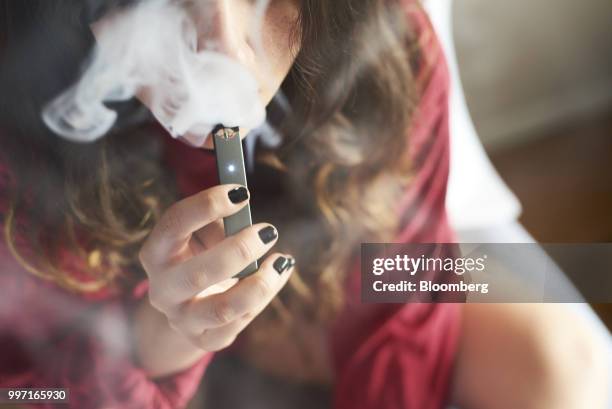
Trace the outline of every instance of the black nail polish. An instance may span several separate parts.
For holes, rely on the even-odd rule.
[[[274,269],[278,272],[279,275],[286,271],[295,265],[295,260],[292,258],[288,258],[281,256],[277,258],[273,264]]]
[[[276,230],[273,226],[267,226],[259,231],[258,233],[260,238],[264,244],[268,244],[269,243],[278,237],[278,234]]]
[[[231,202],[235,204],[240,203],[248,199],[248,192],[246,188],[244,187],[238,187],[228,192],[228,196]]]

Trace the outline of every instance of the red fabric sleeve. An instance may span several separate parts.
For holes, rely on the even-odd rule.
[[[345,309],[338,318],[333,329],[332,344],[336,377],[333,401],[334,409],[442,409],[448,405],[455,359],[459,339],[462,304],[445,303],[365,304],[360,302],[361,286],[359,259],[348,281],[348,299]],[[399,243],[452,243],[456,241],[454,233],[449,225],[445,209],[445,200],[449,166],[449,115],[448,108],[449,74],[433,29],[424,12],[406,0],[409,17],[421,33],[421,46],[426,67],[427,85],[423,90],[409,136],[412,159],[417,169],[415,177],[400,204],[401,228],[394,242]]]
[[[136,291],[118,297],[103,292],[87,297],[65,291],[48,281],[36,277],[16,261],[2,235],[0,244],[0,387],[47,388],[60,387],[69,389],[69,403],[61,407],[80,409],[108,408],[133,409],[173,409],[185,407],[195,393],[205,369],[214,354],[207,354],[192,366],[174,374],[152,380],[143,369],[134,364],[131,355],[131,314],[138,301],[146,295],[147,282],[143,281]],[[11,179],[0,163],[0,220],[4,226],[7,202],[5,185]],[[34,408],[52,408],[58,406],[50,404],[35,404]]]
[[[69,403],[64,407],[85,409],[90,408],[162,409],[184,408],[193,396],[211,356],[207,355],[189,368],[163,378],[152,380],[147,376],[146,372],[132,363],[129,356],[112,344],[113,340],[103,340],[101,334],[92,334],[85,332],[75,332],[57,340],[34,339],[24,340],[18,336],[6,333],[2,335],[2,349],[11,353],[9,365],[3,362],[0,378],[1,387],[36,387],[40,388],[59,387],[69,389]],[[33,407],[52,408],[56,405],[37,405]],[[27,366],[17,372],[12,372],[21,365]],[[108,315],[106,319],[111,320],[115,319]]]
[[[162,378],[151,380],[145,371],[134,364],[131,358],[130,343],[130,310],[125,303],[118,300],[89,303],[45,285],[39,279],[27,277],[29,273],[6,261],[5,246],[0,251],[2,262],[0,316],[0,387],[37,387],[41,388],[60,387],[69,389],[70,401],[66,407],[75,409],[102,408],[143,409],[147,408],[168,409],[183,408],[194,395],[206,367],[213,355],[209,353],[189,368]],[[56,406],[35,405],[39,408],[51,408]]]

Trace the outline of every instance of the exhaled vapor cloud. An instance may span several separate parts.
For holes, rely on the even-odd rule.
[[[110,130],[116,120],[116,112],[106,107],[103,103],[129,100],[141,89],[147,89],[152,113],[174,138],[189,133],[199,135],[204,139],[216,124],[254,128],[265,122],[265,108],[258,94],[258,85],[252,74],[238,62],[215,50],[213,41],[203,51],[198,44],[198,27],[182,3],[169,0],[148,0],[105,19],[103,28],[97,37],[97,44],[79,80],[47,104],[42,113],[43,119],[49,128],[59,135],[76,142],[91,142],[101,137]],[[260,1],[259,9],[266,6],[267,1]]]

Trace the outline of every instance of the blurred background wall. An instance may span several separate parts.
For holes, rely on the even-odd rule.
[[[496,168],[523,205],[522,223],[537,240],[543,242],[612,242],[612,0],[455,0],[454,13],[455,38],[461,74],[469,108],[480,136]],[[594,305],[596,309],[612,329],[612,305]],[[576,284],[581,277],[570,277]],[[588,260],[583,265],[588,269]]]
[[[455,30],[461,73],[472,115],[485,144],[493,147],[517,141],[520,136],[530,135],[578,118],[608,109],[612,104],[612,0],[455,0]]]

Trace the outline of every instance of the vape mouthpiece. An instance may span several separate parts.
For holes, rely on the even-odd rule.
[[[212,134],[213,136],[217,136],[222,138],[226,140],[232,139],[234,137],[239,135],[239,127],[226,127],[221,124],[219,124],[213,129]]]

